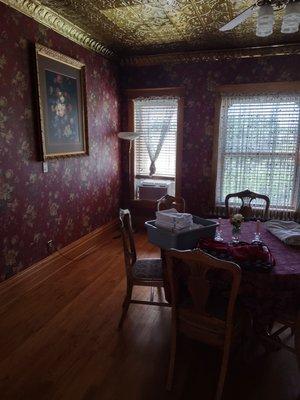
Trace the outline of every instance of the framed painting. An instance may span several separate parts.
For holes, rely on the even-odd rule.
[[[87,110],[86,105],[85,74],[85,65],[78,61],[39,44],[36,44],[36,63],[39,105],[42,155],[44,160],[53,158],[88,154]]]

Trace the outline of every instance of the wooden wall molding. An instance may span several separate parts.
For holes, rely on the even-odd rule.
[[[128,66],[145,66],[174,63],[185,63],[209,61],[218,61],[247,58],[257,58],[274,56],[295,55],[300,55],[300,43],[293,44],[279,45],[241,48],[237,49],[229,49],[219,50],[221,49],[186,52],[169,53],[148,55],[140,55],[125,57],[121,60],[121,65]]]
[[[91,252],[105,241],[112,238],[112,234],[115,233],[118,227],[118,217],[110,222],[100,227],[52,254],[20,272],[7,280],[0,283],[0,311],[10,303],[20,296],[20,292],[23,294],[31,290],[50,276],[54,274],[67,265],[80,259]]]
[[[118,56],[113,51],[109,49],[82,29],[57,13],[49,8],[32,0],[0,0],[3,3],[32,18],[43,25],[55,31],[61,35],[82,46],[98,53],[109,59],[118,59]]]

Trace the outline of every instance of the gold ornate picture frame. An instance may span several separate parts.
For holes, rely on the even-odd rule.
[[[37,80],[39,102],[39,109],[42,155],[43,160],[61,157],[81,155],[88,155],[88,140],[87,117],[85,73],[85,64],[39,44],[35,44]]]

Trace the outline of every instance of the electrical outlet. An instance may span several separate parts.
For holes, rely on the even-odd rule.
[[[48,162],[44,161],[42,164],[42,168],[44,173],[47,173],[48,171]]]
[[[53,240],[49,240],[48,242],[47,240],[47,245],[48,253],[52,253],[54,251],[54,247]]]

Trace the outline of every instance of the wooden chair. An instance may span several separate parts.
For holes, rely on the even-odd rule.
[[[254,199],[260,199],[264,200],[266,204],[262,214],[263,219],[267,219],[268,217],[268,213],[270,204],[270,200],[268,196],[264,195],[258,194],[247,189],[243,191],[235,193],[228,194],[225,198],[225,202],[226,212],[228,219],[230,216],[229,198],[237,197],[241,200],[242,204],[239,210],[239,214],[240,213],[244,216],[245,220],[249,220],[254,217],[254,214],[252,209],[251,204]]]
[[[239,266],[234,263],[220,260],[206,254],[200,250],[191,250],[183,251],[171,250],[166,252],[166,259],[168,275],[171,291],[172,320],[171,325],[171,347],[169,369],[167,381],[167,389],[171,390],[174,372],[176,349],[177,333],[182,333],[191,338],[223,349],[223,353],[217,388],[215,396],[215,400],[221,399],[227,368],[232,340],[236,337],[241,327],[235,317],[235,306],[241,278],[241,271]],[[226,301],[222,295],[215,296],[216,302],[212,296],[214,285],[220,273],[226,275],[228,287]]]
[[[124,252],[125,263],[127,279],[127,290],[123,304],[123,309],[118,328],[121,328],[126,317],[130,303],[163,306],[169,306],[169,304],[164,302],[153,302],[153,287],[161,288],[164,285],[162,271],[162,261],[160,258],[154,259],[137,259],[130,212],[128,209],[120,209],[119,216]],[[151,286],[151,291],[150,300],[148,301],[136,300],[132,299],[132,291],[134,285],[139,286]]]
[[[185,201],[183,198],[179,197],[174,197],[167,194],[158,200],[157,201],[157,209],[158,211],[163,210],[174,208],[179,212],[185,212]]]

